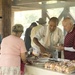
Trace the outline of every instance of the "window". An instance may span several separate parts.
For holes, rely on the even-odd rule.
[[[32,22],[36,22],[41,16],[41,10],[28,10],[26,11],[19,11],[14,13],[14,24],[17,24],[18,23],[23,25],[24,27],[24,31],[21,37],[23,40],[24,38],[24,36],[26,28],[28,28]]]

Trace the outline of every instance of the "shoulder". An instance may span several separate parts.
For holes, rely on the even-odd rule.
[[[25,41],[21,38],[16,39],[20,42],[24,42]]]
[[[12,37],[11,35],[4,37],[3,40],[8,39]]]
[[[5,42],[9,42],[12,36],[10,35],[8,36],[7,36],[2,39],[2,43]]]
[[[43,26],[40,28],[45,30],[46,29],[48,25],[44,25],[46,26]]]
[[[62,31],[58,26],[57,29],[59,32],[63,32]]]
[[[35,27],[31,30],[39,29],[43,26],[39,25]]]
[[[30,30],[30,28],[28,28],[27,27],[26,32]]]
[[[63,35],[63,32],[62,31],[58,26],[56,30],[59,35]]]
[[[25,44],[24,43],[24,40],[20,38],[16,38],[14,39],[15,41],[15,45],[17,43],[21,45]]]

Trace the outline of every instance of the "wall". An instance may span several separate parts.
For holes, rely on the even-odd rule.
[[[2,32],[2,17],[1,19],[2,15],[2,0],[0,0],[0,35]]]
[[[0,16],[2,16],[2,0],[0,0]]]

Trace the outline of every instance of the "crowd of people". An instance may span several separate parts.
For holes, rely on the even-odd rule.
[[[22,75],[21,70],[21,63],[24,63],[25,64],[27,60],[26,57],[27,59],[27,54],[32,47],[34,55],[39,52],[39,54],[44,53],[49,53],[51,54],[51,58],[56,58],[60,57],[58,56],[61,51],[65,52],[64,53],[64,55],[63,55],[65,59],[74,60],[75,60],[75,26],[71,18],[69,17],[64,18],[62,21],[62,25],[64,29],[67,33],[66,36],[64,36],[62,31],[59,27],[58,29],[59,19],[57,17],[53,17],[49,19],[48,25],[46,25],[47,22],[42,18],[41,18],[36,22],[31,23],[31,24],[26,30],[24,40],[23,40],[20,38],[22,33],[23,33],[23,26],[20,24],[15,24],[12,28],[12,30],[11,35],[8,36],[2,39],[1,43],[1,47],[0,62],[0,75]],[[30,43],[33,42],[32,44]],[[34,48],[36,47],[37,49]],[[23,73],[24,75],[24,72]]]

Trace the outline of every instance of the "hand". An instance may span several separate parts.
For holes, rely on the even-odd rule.
[[[41,56],[44,57],[51,57],[52,55],[48,52],[46,53],[41,53]]]
[[[54,47],[58,50],[64,50],[64,47],[61,45]]]

